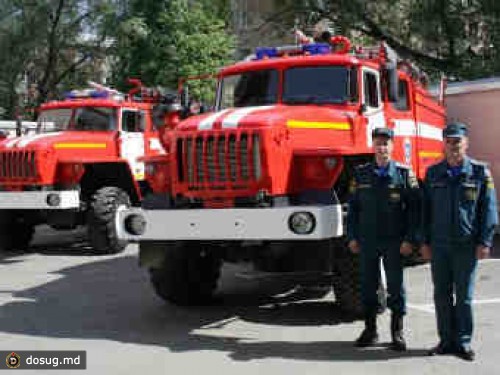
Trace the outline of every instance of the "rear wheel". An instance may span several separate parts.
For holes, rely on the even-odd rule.
[[[221,257],[216,253],[216,249],[211,246],[194,242],[184,243],[180,242],[175,244],[165,244],[164,254],[164,258],[160,266],[150,269],[150,274],[151,282],[158,296],[167,301],[179,305],[203,305],[211,302],[216,289],[222,263]],[[140,246],[148,246],[148,244],[140,244]]]
[[[118,239],[115,227],[115,217],[117,209],[121,206],[130,206],[130,199],[127,193],[123,190],[117,187],[103,187],[95,192],[91,199],[90,206],[87,216],[88,237],[91,245],[96,252],[102,254],[114,254],[123,251],[127,244],[127,242]]]
[[[364,313],[363,308],[359,270],[359,255],[351,253],[346,246],[338,242],[335,249],[336,259],[335,257],[333,284],[335,296],[342,310],[356,317],[362,317]],[[379,278],[379,285],[377,290],[378,306],[378,313],[383,313],[387,306],[387,298],[386,285],[384,285],[381,278]]]
[[[333,281],[334,294],[339,305],[342,310],[349,314],[360,318],[363,314],[363,308],[361,296],[361,291],[359,273],[359,256],[350,253],[348,249],[342,244],[336,242],[335,260],[333,272],[334,272]]]

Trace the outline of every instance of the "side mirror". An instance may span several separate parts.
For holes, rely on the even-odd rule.
[[[152,111],[152,119],[155,129],[159,130],[167,125],[168,119],[172,115],[179,114],[182,110],[182,106],[178,103],[171,103],[167,104],[160,104],[155,106]]]
[[[181,105],[184,109],[189,107],[190,98],[189,94],[189,90],[187,86],[184,86],[181,91],[180,94],[180,103]]]
[[[359,109],[359,113],[362,114],[366,112],[367,110],[367,106],[364,102],[363,105],[362,103]]]
[[[16,137],[20,137],[22,134],[22,122],[20,118],[18,117],[16,120]]]

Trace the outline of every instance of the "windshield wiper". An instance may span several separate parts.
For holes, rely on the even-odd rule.
[[[345,103],[345,100],[339,98],[321,97],[310,95],[312,96],[295,97],[287,98],[283,100],[283,103],[288,104],[340,104]]]

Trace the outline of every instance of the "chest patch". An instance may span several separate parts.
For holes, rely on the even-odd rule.
[[[475,201],[477,198],[477,189],[474,187],[465,187],[465,189],[464,191],[466,200],[471,201]]]
[[[389,199],[393,202],[399,202],[401,200],[401,196],[400,192],[395,191],[391,191],[389,195]]]

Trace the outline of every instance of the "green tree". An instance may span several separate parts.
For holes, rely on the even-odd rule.
[[[273,22],[287,22],[292,25],[293,19],[299,19],[301,23],[309,25],[323,18],[333,21],[336,32],[354,36],[364,36],[376,40],[385,40],[404,58],[414,60],[436,76],[441,72],[462,79],[490,76],[499,73],[500,63],[498,56],[500,45],[500,2],[488,0],[381,0],[377,1],[357,0],[277,0],[279,10],[271,18]]]
[[[119,1],[77,0],[0,0],[0,19],[3,19],[0,35],[0,47],[3,51],[0,55],[0,87],[5,91],[0,99],[7,110],[7,116],[12,117],[17,112],[16,107],[37,105],[61,92],[84,82],[88,79],[96,79],[95,75],[96,67],[102,66],[109,42],[105,27],[106,16]]]
[[[226,31],[226,24],[220,15],[224,12],[223,8],[216,8],[208,2],[193,2],[178,0],[169,1],[132,1],[126,15],[118,27],[115,46],[113,53],[116,57],[114,81],[117,86],[124,83],[127,77],[139,77],[145,84],[176,88],[179,78],[216,72],[218,68],[230,62],[234,46],[234,40]],[[191,93],[196,97],[205,101],[212,100],[215,92],[213,82],[207,81],[201,81],[190,84]]]

